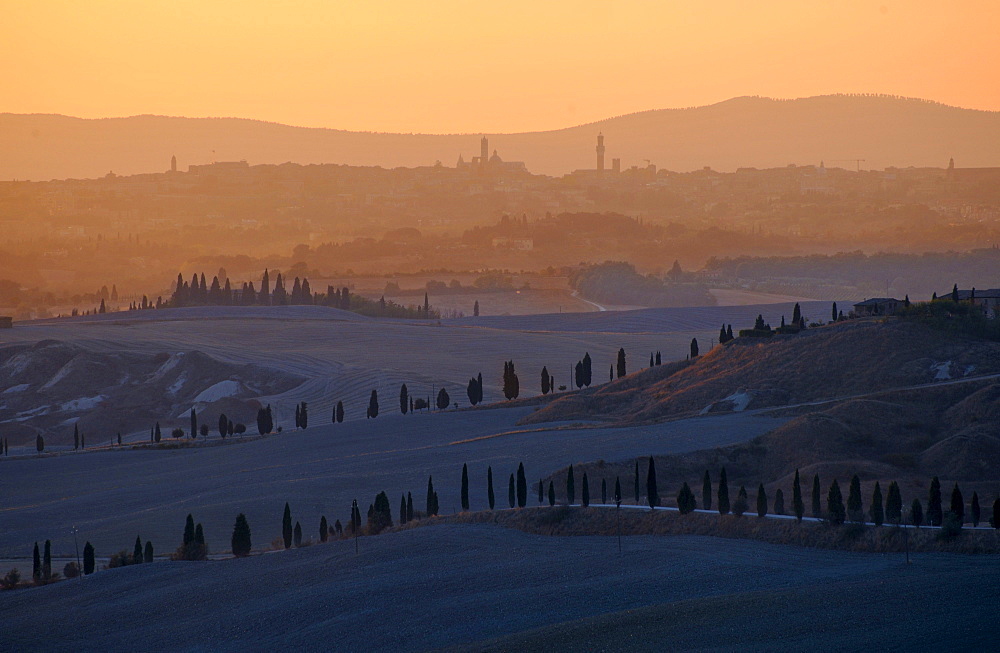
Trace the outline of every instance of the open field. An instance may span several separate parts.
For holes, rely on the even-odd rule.
[[[493,467],[497,501],[506,501],[507,478],[523,460],[529,484],[570,463],[600,459],[617,460],[653,453],[677,453],[748,440],[782,424],[786,420],[734,415],[670,422],[626,430],[610,428],[568,428],[559,424],[525,428],[513,424],[532,409],[519,408],[408,415],[388,414],[377,419],[317,427],[224,446],[171,449],[116,450],[0,460],[0,517],[5,525],[0,534],[0,557],[30,556],[32,542],[52,538],[54,555],[73,552],[72,525],[104,556],[132,544],[137,534],[152,541],[160,554],[178,547],[187,513],[204,523],[210,552],[227,550],[235,514],[244,512],[257,529],[257,546],[279,537],[283,503],[289,502],[307,537],[317,537],[320,515],[347,523],[353,498],[365,509],[378,491],[386,490],[395,515],[401,494],[412,491],[415,509],[424,509],[428,475],[434,478],[443,514],[460,508],[460,479],[463,462],[469,465],[472,508],[485,508],[487,466]]]
[[[886,649],[943,648],[990,649],[993,635],[977,617],[1000,599],[1000,574],[992,558],[922,553],[907,567],[898,555],[855,554],[695,536],[625,538],[621,556],[613,537],[545,537],[484,525],[442,525],[362,539],[357,556],[350,540],[244,559],[204,563],[156,563],[100,572],[83,580],[0,594],[5,646],[18,650],[271,650],[321,647],[342,650],[423,650],[460,645],[479,650],[484,640],[506,639],[490,645],[491,650],[674,650],[710,647],[780,647],[838,650],[861,648],[876,638]],[[65,615],[38,626],[38,614]],[[125,605],[142,612],[123,619]]]

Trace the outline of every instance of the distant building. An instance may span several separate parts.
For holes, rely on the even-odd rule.
[[[597,171],[602,174],[604,170],[604,164],[605,150],[603,133],[599,132],[597,139],[596,154],[597,152]]]
[[[170,170],[171,172],[176,173],[177,171],[177,160],[175,155],[172,155],[171,159]]]
[[[489,154],[489,143],[488,139],[485,135],[481,137],[480,147],[480,156],[476,157],[472,157],[468,163],[465,162],[464,157],[460,154],[456,167],[459,169],[470,169],[475,171],[487,173],[508,172],[528,172],[524,163],[515,161],[509,162],[503,161],[495,148],[491,157]]]
[[[970,301],[972,304],[981,308],[987,317],[993,319],[1000,318],[1000,289],[982,289],[974,289],[958,290],[958,301]],[[950,291],[937,295],[942,299],[950,299],[952,294]]]
[[[855,315],[862,317],[867,316],[880,316],[893,315],[902,306],[903,301],[893,298],[871,298],[853,305]]]
[[[503,236],[492,238],[492,245],[494,249],[506,249],[522,251],[529,251],[533,250],[533,239],[527,238],[518,238]]]

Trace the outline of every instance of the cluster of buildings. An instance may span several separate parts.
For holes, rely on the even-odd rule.
[[[1000,288],[981,290],[973,288],[966,290],[957,289],[937,296],[941,298],[952,298],[962,302],[971,302],[974,306],[979,307],[988,319],[1000,319]],[[901,300],[889,297],[890,298],[874,298],[866,299],[853,305],[855,315],[861,317],[884,316],[893,315],[907,304],[907,300]]]

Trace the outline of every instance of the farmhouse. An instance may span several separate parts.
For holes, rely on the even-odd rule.
[[[903,303],[902,301],[894,298],[872,298],[853,305],[854,313],[858,316],[877,316],[890,315],[894,314]]]

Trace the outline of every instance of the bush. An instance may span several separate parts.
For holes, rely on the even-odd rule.
[[[76,562],[68,562],[63,569],[63,575],[67,578],[75,578],[80,575],[80,569]]]
[[[107,565],[106,566],[107,569],[111,569],[126,566],[133,564],[133,555],[125,550],[121,550],[111,556]]]
[[[938,537],[941,540],[949,540],[957,538],[961,534],[962,528],[962,524],[959,517],[953,511],[949,511],[944,515]]]
[[[732,506],[732,513],[737,516],[742,516],[748,508],[748,502],[746,488],[741,485],[737,498]]]
[[[0,581],[0,589],[5,590],[10,590],[15,589],[20,585],[21,581],[20,573],[17,568],[12,568]]]

